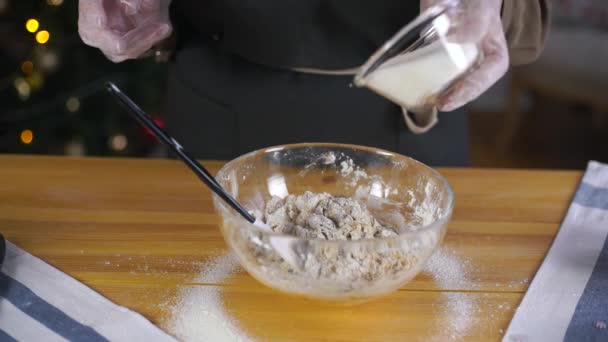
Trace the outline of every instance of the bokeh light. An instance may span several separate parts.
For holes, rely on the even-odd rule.
[[[70,112],[75,112],[79,110],[80,108],[80,101],[78,98],[74,97],[69,97],[67,100],[65,105],[67,110]]]
[[[109,143],[110,148],[116,151],[123,151],[128,145],[128,140],[126,136],[122,134],[118,134],[116,135],[110,136]]]
[[[29,19],[28,21],[27,19],[25,26],[27,31],[32,33],[36,32],[39,28],[39,22],[35,19]]]
[[[45,51],[47,52],[42,52],[41,55],[39,63],[40,63],[40,67],[47,71],[54,71],[57,67],[59,62],[59,58],[57,54],[55,52],[51,51]]]
[[[29,75],[34,71],[34,66],[32,62],[28,60],[26,61],[24,61],[21,65],[21,70],[24,74]]]
[[[9,5],[9,1],[7,0],[0,0],[0,13],[2,13],[6,11]]]
[[[86,154],[86,149],[81,139],[74,139],[66,144],[64,149],[64,153],[67,155],[74,156],[82,156]]]
[[[24,129],[26,130],[21,131],[20,136],[20,141],[24,144],[30,144],[32,143],[34,138],[34,134],[32,130],[28,129]]]
[[[42,30],[36,33],[36,41],[40,44],[45,44],[49,41],[50,37],[50,33],[49,32],[45,30]]]
[[[38,90],[43,87],[44,82],[44,78],[42,74],[39,72],[35,71],[25,79],[26,81],[30,86],[32,90]]]
[[[23,100],[27,100],[29,97],[31,92],[31,88],[29,84],[24,78],[20,77],[19,77],[15,79],[14,84],[15,89],[16,89],[20,99]]]

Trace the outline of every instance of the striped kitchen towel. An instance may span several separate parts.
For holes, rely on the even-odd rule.
[[[591,161],[555,240],[516,312],[503,339],[504,342],[529,341],[608,341],[608,165]]]
[[[115,304],[81,283],[7,241],[5,257],[0,274],[0,341],[174,341],[174,339],[152,324],[141,315]]]

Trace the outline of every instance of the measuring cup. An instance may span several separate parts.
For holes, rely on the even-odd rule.
[[[489,26],[485,18],[475,18],[475,6],[483,5],[482,0],[447,0],[425,9],[415,20],[405,26],[376,51],[359,70],[354,79],[355,86],[365,87],[385,97],[409,111],[419,114],[436,111],[438,99],[463,77],[483,61],[481,42]]]

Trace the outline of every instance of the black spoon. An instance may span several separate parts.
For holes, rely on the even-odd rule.
[[[138,106],[112,82],[107,82],[106,85],[108,91],[117,98],[121,105],[141,124],[152,132],[156,137],[173,151],[207,186],[248,221],[253,224],[256,219],[222,187],[208,171],[192,157],[187,154],[179,143],[165,132],[153,121],[151,117],[147,114]]]

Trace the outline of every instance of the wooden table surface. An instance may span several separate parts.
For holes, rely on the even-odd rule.
[[[0,230],[8,240],[81,281],[117,303],[137,311],[167,330],[170,304],[180,289],[190,286],[210,286],[219,289],[225,310],[248,336],[257,340],[418,341],[460,339],[470,341],[486,341],[499,340],[556,234],[581,176],[581,172],[467,169],[440,169],[452,185],[456,195],[456,206],[443,247],[465,262],[468,270],[466,282],[435,281],[431,274],[423,273],[401,289],[390,295],[368,303],[351,307],[329,306],[283,295],[265,287],[242,271],[218,283],[200,285],[192,282],[202,263],[227,252],[213,209],[210,194],[180,162],[164,160],[107,159],[84,159],[60,157],[0,156]],[[206,162],[208,168],[215,172],[222,163]]]

